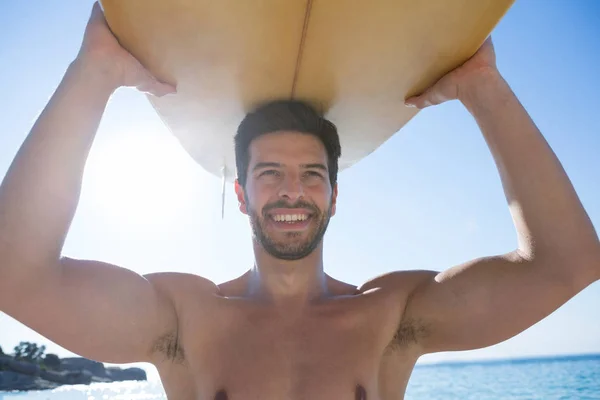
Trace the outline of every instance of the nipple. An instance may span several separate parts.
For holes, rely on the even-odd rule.
[[[357,385],[355,393],[355,400],[367,400],[366,390],[361,385]]]
[[[228,400],[228,397],[225,391],[224,390],[220,390],[215,396],[214,400]]]

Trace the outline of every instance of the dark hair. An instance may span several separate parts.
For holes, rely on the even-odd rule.
[[[325,118],[307,103],[297,100],[277,100],[263,104],[247,115],[240,124],[234,139],[237,175],[240,185],[245,186],[250,159],[249,150],[250,145],[253,140],[263,134],[284,130],[293,131],[314,135],[322,142],[327,152],[329,175],[332,187],[337,182],[338,166],[338,160],[341,155],[341,147],[336,126]]]

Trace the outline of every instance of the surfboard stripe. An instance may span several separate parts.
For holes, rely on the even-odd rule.
[[[303,29],[301,35],[296,64],[290,97],[294,98],[295,95],[296,85],[301,68],[302,58],[304,50],[307,32],[308,31],[309,21],[311,13],[312,8],[313,0],[307,0],[306,9],[304,19]]]

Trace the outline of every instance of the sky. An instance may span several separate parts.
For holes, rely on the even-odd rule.
[[[379,149],[339,175],[338,210],[325,237],[325,270],[336,278],[355,284],[394,270],[425,269],[442,270],[477,257],[504,253],[516,247],[516,236],[495,164],[474,120],[458,101],[423,110]],[[111,98],[86,166],[82,195],[64,250],[65,255],[114,263],[141,273],[172,271],[198,274],[220,283],[238,276],[251,267],[253,260],[248,219],[238,211],[232,185],[227,186],[225,218],[221,219],[221,181],[196,165],[163,125],[145,97],[132,89],[121,89]],[[597,230],[600,226],[600,123],[597,117],[600,106],[598,66],[600,62],[600,2],[593,0],[517,0],[492,33],[500,70],[559,157]],[[78,51],[93,1],[1,0],[0,13],[0,177],[4,175],[23,140]],[[547,318],[522,333],[498,345],[474,351],[432,354],[421,358],[421,362],[521,357],[562,354],[600,353],[600,282],[595,282]],[[0,312],[0,344],[6,353],[23,339],[46,345],[48,350],[65,357],[73,354]]]

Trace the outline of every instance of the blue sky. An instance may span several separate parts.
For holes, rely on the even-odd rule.
[[[474,120],[459,103],[453,102],[423,111],[377,151],[340,175],[338,209],[325,238],[325,270],[336,278],[357,284],[388,271],[421,268],[442,270],[476,257],[507,252],[516,246],[516,237],[495,165]],[[119,90],[110,102],[87,165],[81,202],[66,243],[65,255],[112,262],[142,273],[165,270],[196,273],[220,282],[237,276],[251,266],[252,254],[249,225],[238,209],[231,185],[228,189],[225,220],[220,220],[220,181],[197,167],[165,129],[143,95],[128,89]],[[493,32],[499,68],[559,156],[596,228],[600,227],[600,123],[596,116],[600,108],[598,66],[600,62],[600,1],[518,0]],[[0,177],[4,174],[25,136],[77,52],[92,1],[65,0],[58,2],[5,0],[0,3],[0,122]],[[511,357],[596,352],[600,352],[600,284],[596,282],[546,319],[512,339],[490,348],[469,352],[439,354],[423,357],[423,361]],[[0,346],[9,351],[20,339],[45,343],[50,351],[63,355],[71,354],[0,312]]]

